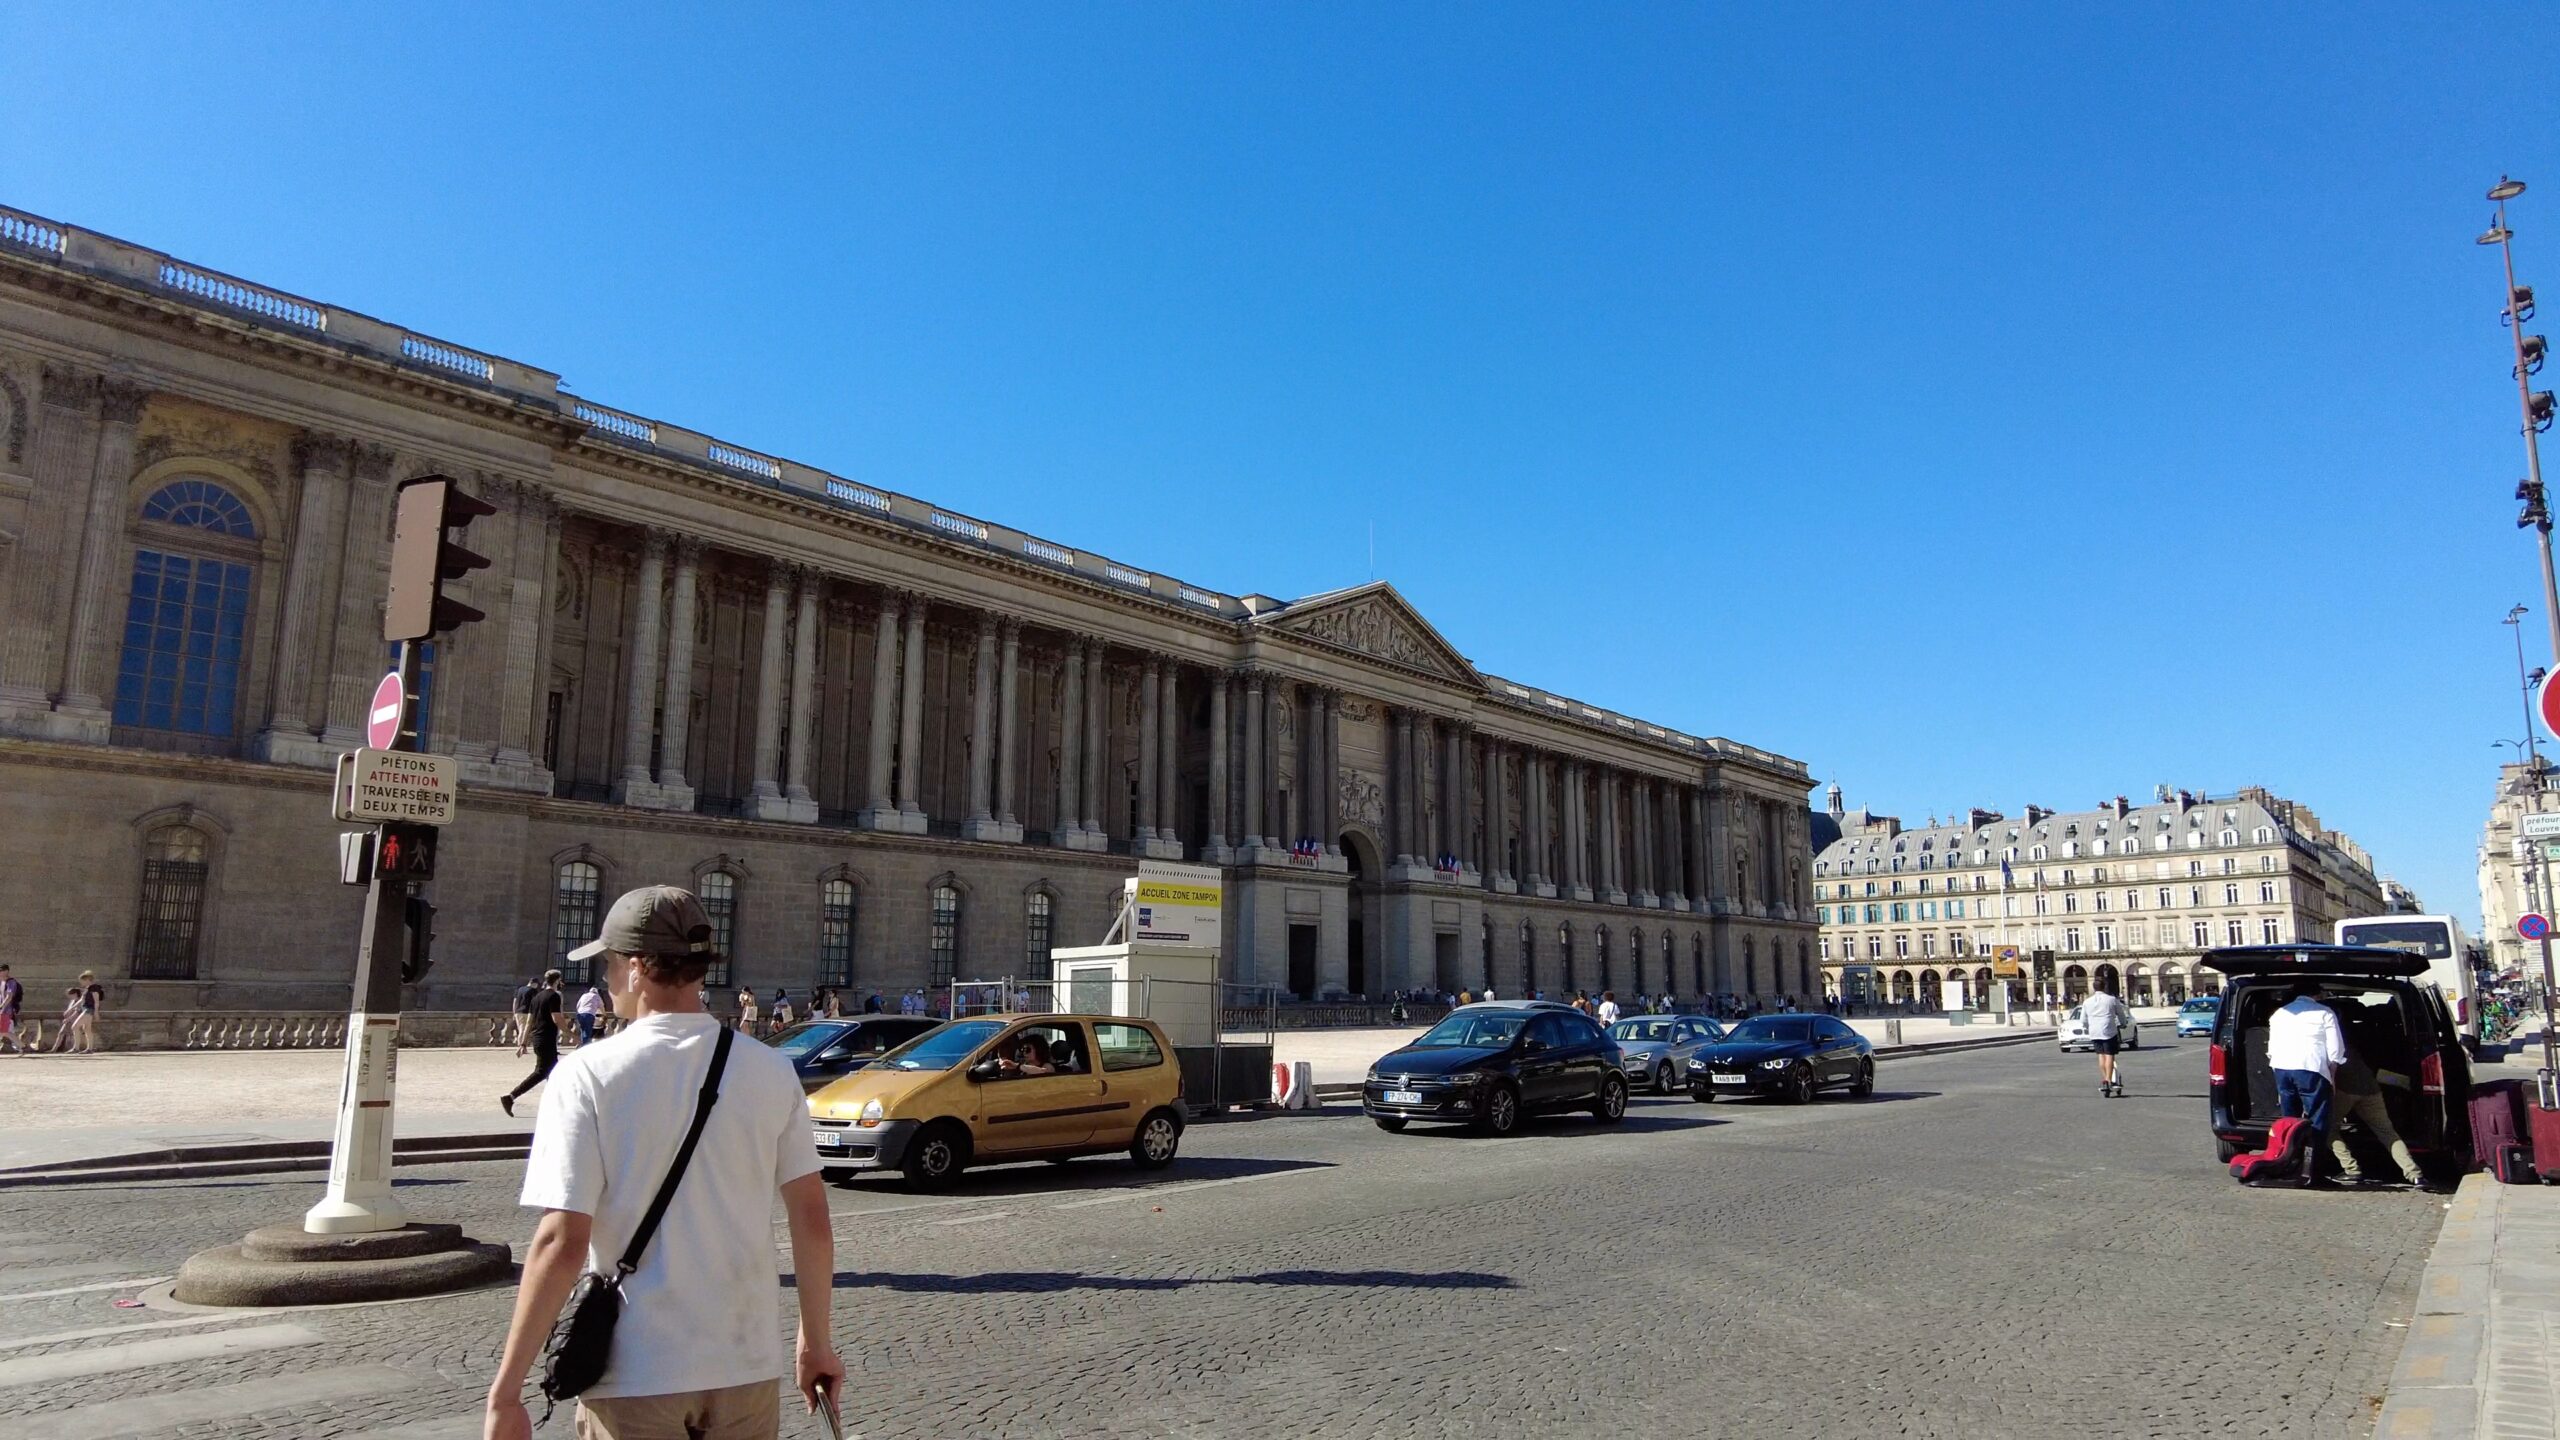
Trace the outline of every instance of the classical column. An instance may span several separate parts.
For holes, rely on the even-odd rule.
[[[1572,879],[1572,898],[1588,902],[1596,896],[1594,868],[1597,859],[1592,831],[1595,820],[1590,767],[1584,761],[1569,762],[1567,780],[1569,789],[1567,821],[1571,831],[1569,846],[1569,867]]]
[[[1447,777],[1443,809],[1451,839],[1448,852],[1456,857],[1462,874],[1477,870],[1473,855],[1472,817],[1466,773],[1466,742],[1460,725],[1453,721],[1444,728],[1443,744]]]
[[[1070,639],[1064,650],[1059,703],[1060,737],[1053,841],[1067,845],[1083,833],[1081,804],[1084,736],[1083,725],[1085,674],[1085,646],[1080,639]]]
[[[1245,713],[1243,717],[1245,837],[1244,844],[1247,849],[1259,849],[1265,845],[1263,818],[1265,760],[1263,743],[1266,712],[1266,679],[1260,672],[1247,676]]]
[[[554,495],[527,489],[526,527],[540,526],[540,537],[530,556],[520,552],[520,563],[538,566],[538,578],[519,577],[518,595],[531,603],[531,658],[525,682],[529,688],[520,708],[529,757],[543,767],[533,778],[540,780],[552,779],[550,750],[553,737],[548,728],[551,669],[559,597],[554,592],[563,518],[562,510]]]
[[[921,834],[929,823],[921,801],[924,676],[926,665],[926,601],[922,596],[914,597],[906,610],[897,776],[898,805],[902,829]]]
[[[67,679],[57,710],[94,722],[80,738],[106,739],[107,701],[113,690],[115,634],[107,619],[126,587],[115,566],[124,532],[123,518],[133,467],[135,431],[149,393],[137,386],[110,381],[100,386],[101,424],[71,608]]]
[[[305,431],[295,435],[291,449],[299,486],[297,513],[292,532],[277,648],[273,696],[264,730],[257,742],[258,757],[282,763],[325,764],[331,756],[316,745],[317,720],[325,701],[316,684],[320,623],[329,597],[328,584],[339,541],[337,522],[343,507],[348,451],[346,442]]]
[[[1287,827],[1287,819],[1280,804],[1281,775],[1279,761],[1280,717],[1292,683],[1274,676],[1266,688],[1262,716],[1260,745],[1264,752],[1263,839],[1275,848],[1285,851],[1292,838],[1282,833]]]
[[[1629,777],[1629,799],[1634,855],[1631,891],[1634,902],[1641,906],[1653,906],[1659,903],[1655,887],[1651,792],[1650,783],[1641,777]]]
[[[894,591],[883,591],[876,618],[874,668],[872,677],[866,805],[860,821],[866,829],[894,829],[896,812],[892,792],[892,770],[898,719],[896,707],[900,625],[905,597]]]
[[[822,621],[820,601],[824,580],[817,572],[803,568],[797,578],[797,601],[794,627],[788,738],[785,765],[785,799],[792,812],[787,818],[805,823],[815,823],[819,807],[810,785],[812,762],[817,749],[817,661]],[[669,685],[669,705],[676,704],[676,690]]]
[[[1703,803],[1706,821],[1708,880],[1708,894],[1717,913],[1739,913],[1742,897],[1737,893],[1731,846],[1731,792],[1724,784],[1711,782],[1705,789]]]
[[[661,629],[661,608],[668,535],[654,528],[646,532],[633,592],[629,639],[625,654],[625,721],[621,775],[613,798],[622,803],[648,805],[656,800],[649,764]]]
[[[666,671],[660,725],[659,783],[672,809],[692,809],[693,792],[686,775],[697,619],[698,569],[705,546],[699,537],[687,533],[674,539],[675,563],[669,609]]]
[[[1708,914],[1712,909],[1707,854],[1707,830],[1703,787],[1685,784],[1680,790],[1689,838],[1686,854],[1688,865],[1688,897],[1692,911]]]
[[[752,808],[760,817],[781,807],[779,767],[784,683],[785,641],[793,568],[787,561],[775,560],[769,564],[760,648],[753,756]]]
[[[1138,749],[1136,783],[1136,809],[1131,818],[1131,836],[1134,846],[1143,847],[1153,840],[1156,830],[1158,781],[1159,693],[1161,682],[1161,661],[1152,656],[1145,658],[1141,676],[1138,723]]]
[[[1683,859],[1678,801],[1679,792],[1672,781],[1656,781],[1655,802],[1657,821],[1658,871],[1663,889],[1661,900],[1666,909],[1686,909],[1686,877]]]
[[[347,516],[337,580],[337,613],[326,680],[329,702],[322,743],[331,750],[350,749],[362,744],[371,692],[389,664],[389,651],[381,636],[380,607],[383,603],[392,488],[388,480],[396,455],[386,447],[366,444],[357,446],[352,457]]]
[[[1516,884],[1510,861],[1508,842],[1508,806],[1506,764],[1502,744],[1488,737],[1482,743],[1482,762],[1484,767],[1486,812],[1483,869],[1488,880],[1495,888],[1507,891]]]
[[[1534,892],[1545,881],[1544,800],[1543,779],[1539,753],[1523,747],[1523,775],[1520,884]]]
[[[1596,820],[1599,831],[1597,887],[1606,903],[1625,904],[1627,900],[1623,879],[1621,837],[1618,825],[1618,781],[1614,771],[1603,766],[1597,773]]]
[[[1021,643],[1019,622],[1008,617],[1001,624],[1001,651],[998,695],[999,727],[996,812],[997,821],[1012,832],[1007,838],[1020,840],[1022,827],[1017,812],[1016,790],[1021,721],[1019,706],[1019,684]]]
[[[1208,858],[1215,862],[1224,861],[1228,842],[1229,822],[1230,746],[1230,697],[1232,682],[1228,674],[1222,671],[1213,676],[1210,699],[1209,791],[1209,834],[1207,838]]]
[[[6,594],[0,598],[0,719],[16,719],[20,728],[33,730],[45,725],[60,678],[58,640],[62,610],[56,599],[62,577],[72,569],[62,553],[77,540],[77,516],[82,512],[94,467],[99,377],[91,372],[46,365],[27,463],[33,484]]]
[[[1157,731],[1158,768],[1156,826],[1159,841],[1165,843],[1165,858],[1181,858],[1180,798],[1179,793],[1179,662],[1166,661],[1160,686]]]
[[[509,522],[514,532],[512,575],[502,582],[507,606],[501,622],[505,652],[496,761],[500,767],[513,770],[520,787],[544,793],[552,787],[546,760],[537,753],[543,742],[540,711],[548,677],[543,635],[553,604],[551,584],[556,552],[556,507],[538,484],[526,480],[515,486]]]
[[[1322,817],[1321,835],[1326,855],[1337,858],[1340,854],[1339,840],[1342,829],[1340,767],[1341,743],[1341,694],[1328,688],[1323,692],[1322,771]]]
[[[1100,820],[1105,811],[1103,795],[1110,744],[1108,697],[1109,680],[1107,647],[1099,642],[1087,642],[1084,742],[1083,823],[1089,849],[1107,849],[1108,840]]]
[[[995,663],[998,640],[997,618],[992,612],[981,612],[974,646],[971,720],[966,821],[972,829],[982,827],[993,819],[991,792],[992,785]]]

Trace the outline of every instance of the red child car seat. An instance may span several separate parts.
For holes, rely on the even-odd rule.
[[[2272,1123],[2264,1150],[2237,1155],[2229,1164],[2230,1175],[2240,1183],[2261,1187],[2299,1187],[2309,1185],[2312,1174],[2312,1159],[2309,1143],[2313,1133],[2301,1117],[2281,1117]]]

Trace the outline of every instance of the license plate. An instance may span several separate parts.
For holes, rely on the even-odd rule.
[[[1714,1074],[1711,1081],[1717,1085],[1730,1085],[1739,1086],[1747,1083],[1747,1077],[1739,1074]]]
[[[1384,1103],[1400,1105],[1418,1105],[1423,1103],[1423,1097],[1419,1092],[1407,1090],[1389,1090],[1384,1093]]]
[[[820,1129],[812,1132],[814,1144],[821,1148],[841,1148],[845,1142],[845,1137],[842,1132]]]

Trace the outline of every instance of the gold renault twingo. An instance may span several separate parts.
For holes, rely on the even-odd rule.
[[[808,1097],[816,1147],[829,1179],[843,1181],[865,1170],[898,1170],[917,1188],[940,1188],[970,1165],[1046,1160],[1125,1150],[1141,1169],[1159,1169],[1174,1161],[1184,1125],[1180,1068],[1165,1034],[1149,1020],[1115,1016],[1039,1015],[966,1019],[943,1025],[886,1054],[867,1068],[827,1085]]]

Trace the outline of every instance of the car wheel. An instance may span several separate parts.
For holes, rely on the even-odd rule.
[[[1605,1078],[1597,1101],[1592,1111],[1595,1120],[1604,1125],[1615,1124],[1624,1116],[1627,1100],[1627,1088],[1622,1077],[1612,1074]]]
[[[1475,1126],[1478,1133],[1492,1137],[1503,1137],[1516,1133],[1520,1122],[1519,1104],[1515,1093],[1506,1085],[1498,1085],[1489,1093]]]
[[[1151,1113],[1141,1122],[1129,1153],[1133,1162],[1142,1170],[1160,1170],[1171,1164],[1176,1157],[1182,1128],[1179,1118],[1171,1110],[1159,1109]]]
[[[1874,1094],[1875,1072],[1872,1059],[1862,1063],[1856,1079],[1850,1088],[1850,1095],[1857,1099],[1866,1099]]]
[[[2227,1165],[2242,1153],[2241,1145],[2233,1141],[2217,1139],[2216,1146],[2217,1157],[2220,1162]]]
[[[1677,1085],[1677,1073],[1674,1065],[1667,1060],[1657,1074],[1655,1087],[1658,1094],[1666,1096],[1673,1094]]]
[[[1409,1121],[1406,1117],[1388,1116],[1373,1117],[1378,1128],[1389,1133],[1399,1133],[1407,1128]]]
[[[908,1184],[919,1191],[945,1189],[967,1165],[969,1141],[965,1132],[951,1122],[938,1122],[925,1128],[910,1144],[903,1159],[901,1168]]]
[[[1810,1104],[1815,1097],[1816,1088],[1810,1067],[1799,1065],[1791,1075],[1788,1093],[1789,1102],[1793,1104]]]

